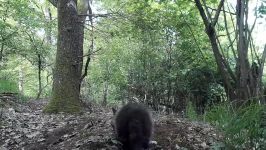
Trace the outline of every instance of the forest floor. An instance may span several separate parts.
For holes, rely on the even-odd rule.
[[[17,149],[32,150],[105,150],[119,150],[121,146],[115,138],[114,132],[110,124],[113,116],[110,108],[105,108],[101,106],[91,104],[91,109],[82,113],[74,115],[66,114],[45,114],[41,111],[47,103],[47,100],[33,100],[27,103],[18,103],[14,97],[10,96],[0,96],[0,150],[13,150]],[[153,112],[154,126],[154,133],[151,144],[151,150],[174,150],[213,149],[221,149],[223,146],[222,142],[223,138],[222,134],[210,125],[200,122],[192,122],[178,117],[174,115],[163,115]]]

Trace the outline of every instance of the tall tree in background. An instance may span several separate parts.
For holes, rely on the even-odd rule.
[[[50,2],[57,7],[58,17],[58,29],[57,50],[55,66],[53,83],[52,98],[49,104],[46,109],[47,112],[78,112],[80,109],[80,101],[79,97],[80,91],[80,83],[82,71],[83,59],[83,47],[84,31],[84,27],[85,17],[79,14],[80,11],[86,13],[88,9],[85,4],[89,4],[87,0],[82,0],[83,4],[79,6],[83,8],[77,8],[77,0],[65,0],[55,1],[51,0]]]
[[[262,76],[266,53],[266,47],[260,58],[253,46],[252,39],[252,32],[254,28],[256,20],[251,27],[248,23],[248,11],[249,9],[248,4],[249,0],[238,0],[236,7],[236,12],[234,13],[226,11],[224,6],[225,0],[221,0],[217,9],[215,9],[215,14],[212,14],[210,10],[211,10],[207,5],[205,0],[195,0],[195,3],[199,11],[204,23],[206,30],[206,32],[209,38],[216,61],[219,70],[223,79],[223,81],[228,97],[232,100],[236,100],[236,105],[241,106],[246,100],[250,100],[254,98],[260,98],[262,95]],[[221,47],[216,28],[220,13],[224,13],[224,26],[226,31],[226,35],[229,41],[230,47],[228,47],[234,55],[234,59],[237,65],[233,66],[228,64],[230,64],[229,60],[225,54],[225,48]],[[226,17],[229,14],[232,19],[234,14],[237,22],[231,22],[236,25],[233,31],[235,37],[232,38],[231,32],[229,30]],[[249,59],[249,52],[257,56]]]

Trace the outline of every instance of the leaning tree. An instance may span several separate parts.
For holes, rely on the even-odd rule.
[[[257,17],[252,25],[248,25],[249,5],[249,0],[237,0],[235,12],[231,12],[229,8],[225,6],[225,0],[220,1],[217,9],[212,8],[208,6],[206,0],[195,0],[196,7],[198,9],[204,23],[208,37],[210,41],[212,49],[219,71],[223,79],[223,83],[228,96],[231,100],[235,101],[236,106],[241,106],[245,101],[253,99],[262,100],[263,91],[262,80],[263,71],[266,54],[266,45],[260,57],[253,44],[252,32],[256,23]],[[221,46],[220,36],[217,31],[217,24],[220,19],[220,26],[222,23],[228,40],[229,46],[225,47]],[[234,65],[230,64],[231,61],[228,57],[228,53],[232,54],[233,56]],[[229,21],[234,26],[230,29],[228,26]],[[223,17],[220,17],[222,13]],[[249,57],[251,56],[257,56],[255,57]]]

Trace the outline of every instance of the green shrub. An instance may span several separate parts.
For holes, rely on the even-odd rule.
[[[262,122],[261,118],[262,114],[266,107],[255,103],[248,106],[244,108],[234,111],[231,106],[231,105],[227,103],[225,104],[214,107],[205,114],[205,117],[207,121],[215,125],[222,130],[225,134],[225,140],[226,144],[229,148],[236,149],[261,149],[263,146],[266,139],[263,135],[263,127],[261,126]]]
[[[204,117],[206,120],[207,121],[218,127],[222,129],[226,127],[230,121],[234,118],[235,114],[235,112],[231,109],[230,104],[226,103],[225,104],[221,104],[217,106],[214,106],[208,111],[204,114]]]
[[[196,111],[194,107],[193,106],[192,102],[190,101],[189,100],[186,110],[186,115],[188,119],[193,120],[198,120],[198,116]]]
[[[22,103],[29,102],[27,101],[31,100],[31,97],[24,95],[20,93],[19,93],[17,97],[18,101]]]
[[[17,93],[18,91],[18,87],[16,83],[17,82],[6,80],[1,80],[0,78],[0,93],[7,92],[12,92]]]

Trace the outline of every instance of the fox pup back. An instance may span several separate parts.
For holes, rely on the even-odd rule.
[[[129,103],[121,108],[116,114],[115,121],[114,125],[118,140],[123,144],[123,149],[126,150],[141,150],[148,149],[149,147],[149,143],[152,133],[153,124],[152,121],[150,114],[147,109],[143,106],[139,104],[131,103]]]

